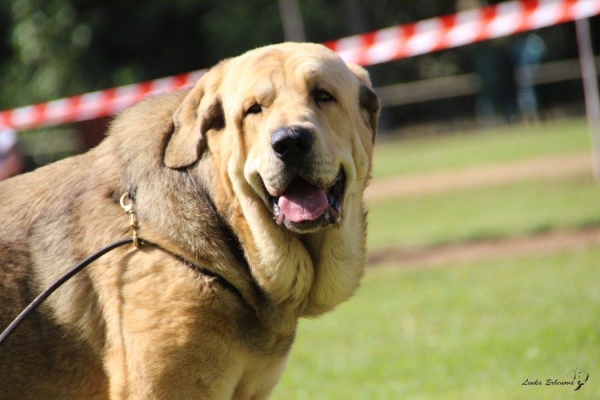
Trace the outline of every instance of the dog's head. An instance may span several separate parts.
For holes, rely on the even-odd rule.
[[[340,222],[350,210],[346,207],[362,207],[362,194],[370,175],[372,149],[377,127],[379,104],[366,71],[358,66],[345,64],[335,53],[320,45],[286,43],[257,49],[219,64],[202,77],[185,99],[174,116],[175,129],[166,147],[164,159],[166,166],[176,169],[193,166],[206,151],[214,154],[222,180],[237,197],[254,198],[255,206],[265,207],[274,222],[296,233],[310,233]]]

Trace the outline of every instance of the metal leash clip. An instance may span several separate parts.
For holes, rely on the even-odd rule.
[[[136,248],[139,248],[140,244],[138,233],[138,222],[134,207],[134,201],[129,197],[127,192],[121,196],[120,201],[121,206],[130,217],[130,223],[133,240],[133,243]],[[130,200],[128,204],[124,204],[126,200]]]

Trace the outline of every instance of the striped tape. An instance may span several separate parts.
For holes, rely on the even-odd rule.
[[[409,24],[385,29],[365,34],[357,35],[325,43],[327,47],[338,53],[344,60],[366,66],[423,54],[514,34],[600,14],[600,0],[530,0],[506,2],[491,6]]]
[[[584,18],[600,14],[600,0],[526,0],[505,2],[492,6],[376,31],[324,43],[328,47],[336,52],[346,61],[367,66],[455,47]],[[206,70],[201,70],[175,76],[110,89],[0,112],[0,130],[21,130],[61,124],[97,118],[113,114],[132,105],[151,93],[170,91],[194,84]]]
[[[12,129],[17,130],[36,128],[93,119],[111,115],[124,109],[136,103],[149,94],[171,91],[192,85],[207,71],[201,70],[145,82],[123,86],[106,90],[93,92],[76,96],[0,112],[0,130]]]

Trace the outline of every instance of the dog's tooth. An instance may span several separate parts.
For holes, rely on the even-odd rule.
[[[276,223],[279,225],[281,225],[283,223],[284,217],[285,217],[283,213],[279,213],[275,219],[276,219]]]
[[[283,222],[285,215],[281,212],[280,208],[277,203],[274,203],[273,206],[273,212],[274,216],[273,218],[276,222],[280,226]]]

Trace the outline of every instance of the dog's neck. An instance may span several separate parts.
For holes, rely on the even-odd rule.
[[[264,322],[283,330],[293,330],[300,316],[316,316],[328,311],[349,298],[358,286],[365,262],[365,215],[362,209],[362,196],[354,195],[347,196],[345,207],[355,212],[346,212],[339,223],[312,234],[298,235],[276,224],[268,209],[245,181],[230,170],[233,164],[216,167],[213,158],[208,151],[190,171],[165,170],[164,182],[178,182],[172,187],[165,187],[166,197],[158,204],[154,198],[146,197],[143,186],[154,184],[138,171],[135,181],[139,183],[138,198],[141,236],[152,235],[146,239],[157,242],[156,237],[163,237],[179,254],[192,256],[192,261],[206,261],[206,266],[234,285]],[[173,220],[179,221],[177,227],[173,226]],[[180,198],[194,201],[181,202]],[[171,214],[170,218],[160,217]]]
[[[230,157],[228,164],[211,170],[227,171],[220,176],[211,175],[209,187],[218,210],[231,227],[241,244],[253,278],[266,296],[270,304],[292,318],[303,316],[316,316],[328,311],[349,298],[358,287],[365,263],[365,216],[362,203],[362,196],[354,195],[347,198],[347,208],[358,212],[348,212],[340,223],[310,234],[297,234],[275,223],[269,210],[244,179],[233,160],[237,157]],[[227,193],[226,197],[216,193]],[[222,189],[216,190],[217,185]]]

